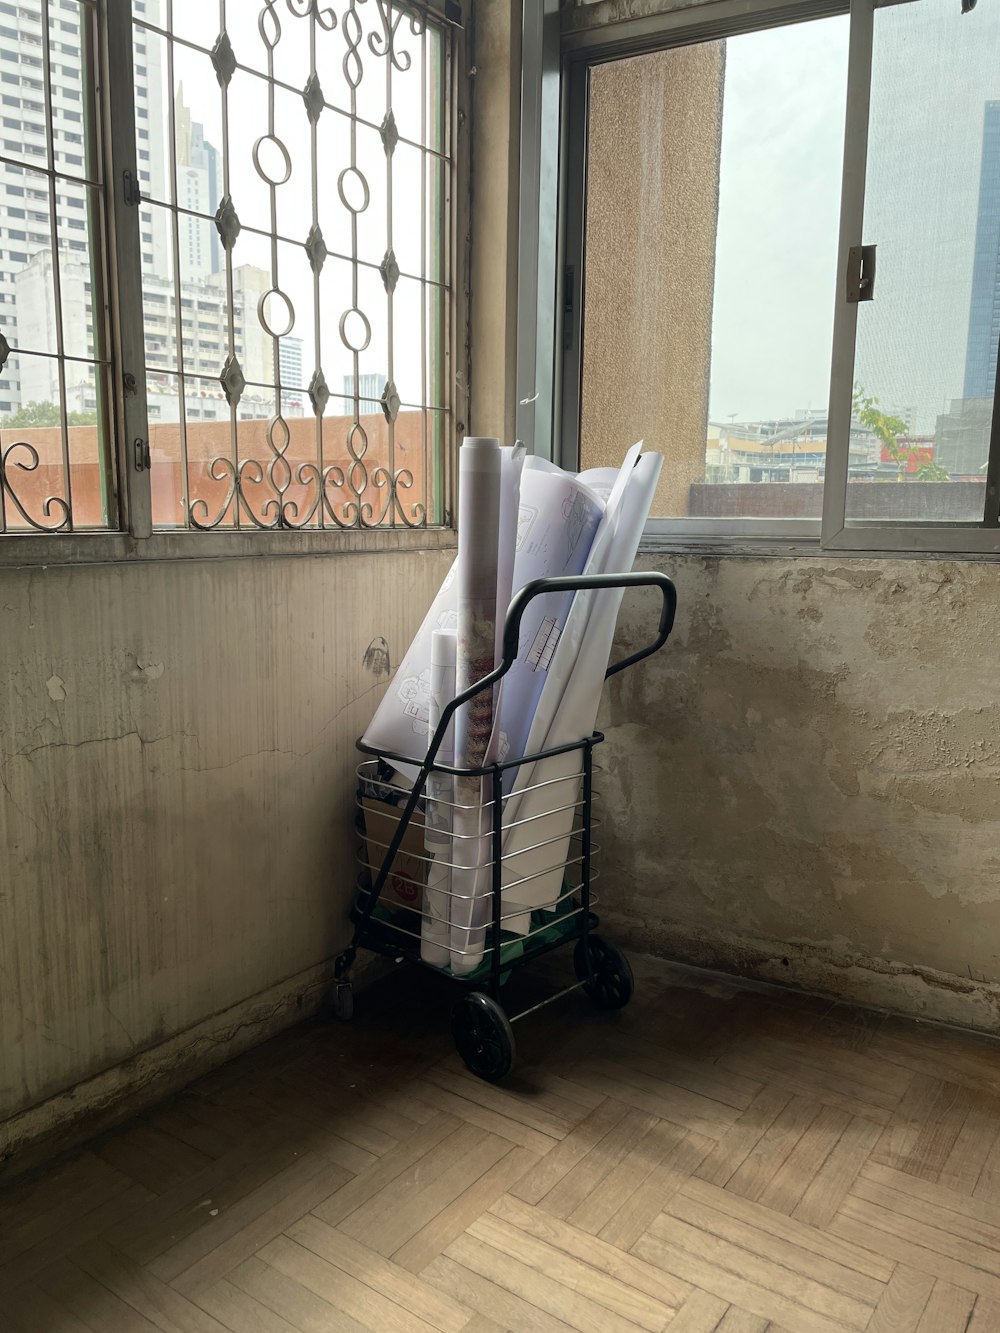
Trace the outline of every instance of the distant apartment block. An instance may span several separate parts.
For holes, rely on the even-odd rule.
[[[963,397],[967,399],[987,399],[993,396],[1000,338],[1000,100],[985,103],[979,194]]]

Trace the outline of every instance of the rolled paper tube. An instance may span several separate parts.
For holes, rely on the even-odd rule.
[[[495,669],[501,494],[501,449],[496,438],[473,437],[464,439],[459,458],[458,545],[458,625],[455,692],[460,693]],[[483,808],[483,778],[460,778],[455,781],[456,798],[450,932],[453,970],[462,974],[474,970],[483,957],[484,925],[489,913],[489,812]],[[494,690],[488,687],[457,711],[454,750],[458,767],[479,767],[485,763],[494,721]]]
[[[452,830],[454,779],[448,774],[430,773],[425,790],[425,848],[429,859],[421,925],[421,959],[438,968],[447,968],[450,958],[450,896],[452,885]],[[428,724],[428,745],[436,732],[443,710],[455,696],[457,638],[455,630],[435,630],[431,636],[430,683]],[[448,728],[436,757],[437,762],[452,764],[454,757],[454,722]]]

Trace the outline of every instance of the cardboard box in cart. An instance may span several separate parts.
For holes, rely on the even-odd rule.
[[[403,910],[420,911],[423,887],[426,881],[426,870],[423,816],[415,810],[407,826],[389,876],[379,898],[379,906],[395,911]],[[369,869],[373,884],[399,823],[403,807],[364,796],[362,802]]]

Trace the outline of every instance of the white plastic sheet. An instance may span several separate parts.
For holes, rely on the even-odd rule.
[[[582,753],[578,751],[522,766],[505,810],[504,879],[506,883],[538,874],[530,883],[517,885],[504,894],[505,929],[526,934],[531,910],[553,904],[560,892],[574,815],[573,808],[553,812],[554,807],[570,806],[579,799]],[[579,740],[594,729],[623,591],[619,590],[578,593],[552,662],[527,741],[526,752],[531,753]],[[588,574],[628,572],[632,567],[663,463],[660,454],[641,454],[637,445],[627,455],[620,479],[611,496],[584,572]]]
[[[529,458],[525,463],[522,479],[512,586],[516,591],[538,578],[579,574],[583,570],[606,506],[602,495],[579,478],[542,459]],[[521,621],[519,656],[501,683],[499,703],[500,759],[524,753],[531,722],[573,600],[573,593],[547,594],[530,602]],[[516,769],[508,769],[503,777],[506,792],[514,784]]]

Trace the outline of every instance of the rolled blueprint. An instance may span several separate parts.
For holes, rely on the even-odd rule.
[[[421,960],[440,968],[447,967],[450,960],[450,909],[454,780],[450,774],[431,773],[426,781],[425,820],[425,849],[429,858],[421,924]],[[455,696],[457,638],[454,630],[433,631],[431,638],[428,745],[436,730],[443,710]],[[435,759],[444,764],[454,763],[454,723],[448,729]]]
[[[541,577],[578,575],[583,569],[605,508],[604,497],[579,478],[538,457],[525,460],[520,493],[520,506],[512,584],[516,590]],[[573,593],[548,593],[531,601],[523,611],[518,657],[500,685],[498,723],[502,736],[502,753],[510,758],[524,754],[527,736],[548,671],[573,600]],[[509,792],[519,770],[511,767],[504,772],[504,791]]]
[[[411,781],[415,780],[427,743],[431,634],[439,629],[458,629],[458,563],[457,559],[449,571],[421,626],[405,654],[365,733],[365,742],[380,751],[412,756],[412,764],[396,763],[397,770]],[[498,550],[497,601],[498,634],[502,634],[502,624],[510,597],[518,513],[518,498],[525,447],[501,447],[501,526]]]
[[[497,438],[469,437],[463,441],[459,461],[458,554],[458,626],[455,693],[459,694],[494,670],[497,627],[498,556],[500,541],[501,479],[501,450]],[[475,777],[455,779],[456,795],[450,933],[453,971],[464,974],[474,970],[483,958],[484,925],[489,916],[490,872],[489,808],[484,806],[484,779]],[[457,767],[480,767],[486,762],[494,721],[494,688],[485,688],[456,713],[455,750]]]
[[[561,892],[574,815],[573,804],[579,798],[582,752],[575,751],[522,767],[506,809],[503,864],[505,882],[522,881],[531,876],[530,882],[519,883],[504,895],[504,929],[526,934],[532,909],[553,908]],[[572,742],[590,734],[595,726],[623,590],[617,589],[577,594],[551,666],[527,742],[528,754]],[[586,574],[627,572],[631,570],[663,462],[659,454],[634,455],[630,450],[623,473],[623,483],[612,495],[586,567]]]

